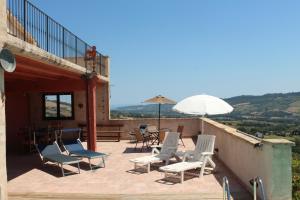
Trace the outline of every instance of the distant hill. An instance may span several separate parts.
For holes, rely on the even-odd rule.
[[[111,110],[111,112],[112,116],[117,115],[118,115],[122,118],[123,117],[157,117],[158,113],[158,105],[156,104],[144,104],[146,105],[127,106],[115,108]],[[175,105],[161,105],[161,117],[182,117],[187,116],[182,114],[176,112],[172,110],[172,107]]]
[[[234,111],[225,117],[238,118],[300,118],[300,92],[293,93],[279,93],[267,94],[259,96],[244,95],[223,99],[234,107]],[[149,105],[126,106],[112,109],[112,117],[115,118],[122,117],[156,117],[158,112],[158,105],[154,104],[147,104]],[[161,105],[161,117],[185,117],[189,116],[172,111],[173,105]]]
[[[273,117],[300,117],[300,92],[296,93],[284,93],[286,94],[281,93],[267,94],[260,96],[252,96],[246,95],[229,98],[224,100],[234,107],[234,112],[229,115],[234,116],[248,116]]]

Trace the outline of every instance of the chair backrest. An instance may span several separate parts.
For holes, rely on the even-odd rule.
[[[179,136],[180,138],[182,141],[182,137],[184,126],[183,125],[179,125],[177,129],[177,132],[181,134]]]
[[[161,148],[160,155],[166,155],[171,157],[177,150],[178,146],[179,134],[178,132],[168,132],[166,137]]]
[[[159,143],[163,143],[166,135],[166,130],[160,130],[159,133]]]
[[[81,139],[78,139],[74,141],[70,141],[70,140],[67,142],[62,141],[63,143],[63,145],[66,151],[68,151],[70,153],[77,151],[80,151],[85,150],[80,140]]]
[[[66,141],[64,142],[71,141],[77,141],[75,140],[80,139],[81,133],[81,128],[62,128],[64,129],[60,129],[60,137],[61,141]]]
[[[213,153],[214,149],[215,137],[217,136],[211,135],[198,135],[198,137],[194,152],[194,156],[192,160],[197,161],[202,161],[203,159],[202,153],[205,152]]]
[[[139,141],[137,142],[142,141],[143,141],[143,137],[141,131],[140,133],[140,129],[134,129],[135,137],[136,137],[136,141]]]
[[[140,126],[139,124],[139,129],[142,134],[144,134],[146,131],[147,126],[149,125],[145,124],[141,124]]]
[[[48,145],[44,147],[37,145],[37,149],[41,157],[43,157],[49,155],[62,154],[62,153],[56,141],[54,141],[52,145]]]
[[[182,134],[184,127],[183,125],[179,125],[177,129],[177,133],[178,131],[181,135]]]
[[[157,127],[153,125],[149,125],[148,127],[147,125],[147,131],[150,132],[157,132],[158,130],[158,128]]]

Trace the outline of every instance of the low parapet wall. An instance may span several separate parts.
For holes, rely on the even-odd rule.
[[[179,124],[184,126],[183,134],[183,137],[190,137],[198,134],[199,132],[200,122],[199,118],[163,118],[160,123],[160,127],[163,128],[167,128],[172,131],[176,131]],[[129,139],[129,135],[128,133],[133,131],[134,129],[139,127],[139,125],[144,124],[154,125],[158,125],[158,119],[156,118],[136,118],[134,119],[122,119],[110,120],[109,123],[114,124],[121,124],[123,125],[122,129],[123,133],[121,135],[121,139]]]
[[[261,177],[264,183],[267,199],[278,200],[288,200],[292,199],[291,195],[292,185],[291,159],[292,157],[291,150],[292,142],[282,139],[277,139],[259,140],[241,133],[235,129],[205,118],[203,119],[204,125],[204,134],[209,134],[216,135],[216,140],[215,147],[217,150],[216,156],[230,169],[252,194],[252,188],[248,180],[258,176]]]

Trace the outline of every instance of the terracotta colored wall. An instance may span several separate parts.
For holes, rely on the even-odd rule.
[[[73,92],[74,94],[74,111],[75,119],[73,120],[61,120],[62,123],[64,127],[77,127],[79,122],[80,123],[85,123],[86,121],[86,94],[84,90],[78,91],[67,90],[64,92]],[[30,103],[31,107],[30,112],[31,118],[31,122],[35,122],[37,124],[42,127],[46,127],[47,125],[50,121],[48,120],[43,120],[42,117],[42,92],[31,92],[30,95]],[[96,107],[97,111],[97,123],[100,123],[108,119],[108,111],[107,104],[108,100],[107,97],[109,97],[103,94],[107,91],[107,84],[98,84],[97,87],[97,103]],[[81,103],[82,107],[79,106]]]
[[[7,151],[12,152],[21,151],[22,145],[21,146],[22,137],[21,139],[20,129],[26,127],[29,121],[29,114],[28,110],[29,108],[28,99],[28,95],[27,94],[22,92],[18,93],[11,93],[7,92],[6,95],[6,133],[7,147]]]

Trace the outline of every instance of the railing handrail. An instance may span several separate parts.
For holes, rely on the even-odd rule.
[[[253,194],[254,200],[258,199],[257,198],[257,186],[260,190],[261,194],[261,200],[266,200],[265,191],[263,184],[263,182],[261,178],[259,177],[255,177],[257,178],[252,178],[254,179],[250,180],[250,184],[253,180]]]
[[[225,175],[223,178],[223,200],[226,200],[227,197],[227,200],[230,200],[231,199],[230,195],[230,191],[228,179]]]
[[[48,15],[39,8],[27,0],[7,0],[8,33],[25,41],[28,42],[57,56],[63,58],[88,69],[88,63],[85,59],[85,55],[87,51],[91,46],[85,42],[81,38],[77,36],[68,29]],[[96,51],[96,57],[95,61],[96,65],[96,72],[107,77],[107,70],[103,70],[103,67],[107,67],[104,61],[104,57],[100,52]]]

